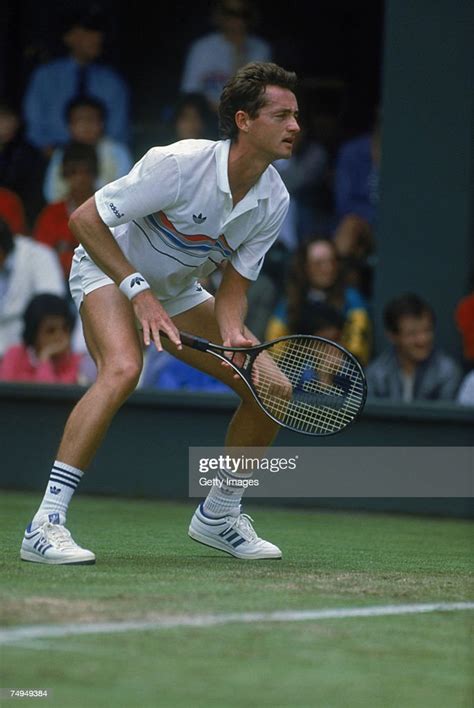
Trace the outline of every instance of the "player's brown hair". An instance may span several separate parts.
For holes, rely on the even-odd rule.
[[[276,86],[294,91],[297,83],[296,74],[270,62],[253,62],[242,67],[225,85],[221,95],[218,112],[219,118],[219,127],[222,137],[234,140],[238,135],[238,130],[235,120],[236,111],[243,110],[252,118],[256,118],[260,110],[266,103],[265,90],[268,85]]]

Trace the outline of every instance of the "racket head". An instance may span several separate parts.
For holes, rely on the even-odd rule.
[[[367,395],[367,386],[365,374],[357,358],[338,343],[321,337],[306,335],[287,335],[251,349],[251,360],[244,370],[239,370],[259,404],[266,414],[281,426],[300,433],[313,436],[324,436],[338,433],[354,422],[363,410]]]

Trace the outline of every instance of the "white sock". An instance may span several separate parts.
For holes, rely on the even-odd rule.
[[[240,512],[240,506],[243,494],[245,490],[245,486],[238,483],[251,477],[252,472],[236,475],[224,469],[220,469],[214,482],[218,481],[221,486],[214,484],[202,505],[203,512],[210,517],[217,518],[228,515],[237,516]]]
[[[32,521],[31,528],[39,525],[48,520],[52,523],[64,524],[66,520],[66,516],[69,503],[83,475],[82,471],[68,464],[56,460],[53,465],[51,473],[42,502]]]

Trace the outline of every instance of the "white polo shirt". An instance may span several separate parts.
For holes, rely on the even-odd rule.
[[[129,174],[105,186],[96,193],[95,200],[100,217],[111,230],[117,242],[133,266],[144,275],[158,298],[165,299],[175,296],[215,270],[218,264],[227,259],[243,277],[254,281],[258,276],[265,254],[276,239],[288,208],[289,195],[276,169],[271,165],[234,209],[228,178],[228,161],[230,141],[184,140],[165,147],[154,147],[134,166]],[[84,252],[81,245],[76,252],[79,257]]]

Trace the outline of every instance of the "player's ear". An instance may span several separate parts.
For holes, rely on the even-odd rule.
[[[235,121],[237,126],[240,130],[244,132],[248,132],[250,123],[249,114],[244,111],[240,110],[235,113]]]

